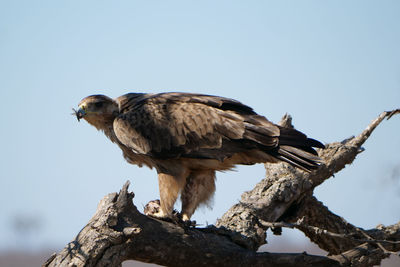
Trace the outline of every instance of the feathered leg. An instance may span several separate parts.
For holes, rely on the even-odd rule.
[[[161,210],[157,213],[152,216],[163,218],[167,217],[171,217],[173,209],[174,203],[175,203],[179,193],[185,185],[185,177],[181,176],[174,176],[167,174],[163,173],[159,173],[158,176],[159,185],[160,199]]]
[[[201,171],[195,171],[191,172],[187,179],[181,195],[182,205],[182,218],[184,221],[188,221],[196,209],[199,205],[205,203],[210,200],[212,196],[215,191],[215,171],[211,170],[203,170]]]

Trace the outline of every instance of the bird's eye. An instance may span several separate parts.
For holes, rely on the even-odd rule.
[[[96,102],[95,105],[96,108],[101,108],[103,105],[103,103],[101,102]]]

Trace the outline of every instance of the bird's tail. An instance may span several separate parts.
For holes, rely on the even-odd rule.
[[[325,146],[320,142],[314,139],[309,138],[304,134],[292,128],[280,127],[279,144],[276,151],[275,157],[291,164],[304,170],[309,172],[314,169],[319,168],[317,167],[323,162],[314,148],[325,148]]]

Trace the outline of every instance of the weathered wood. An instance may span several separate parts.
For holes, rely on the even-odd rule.
[[[114,193],[108,195],[102,199],[95,214],[86,226],[81,231],[74,240],[67,245],[64,249],[43,266],[120,266],[122,261],[129,259],[155,263],[168,266],[307,266],[339,266],[335,261],[325,257],[302,254],[278,253],[257,253],[246,249],[231,241],[229,237],[209,231],[203,231],[192,228],[183,228],[175,224],[148,217],[140,213],[132,203],[133,194],[127,191],[129,183],[126,183],[119,194]]]
[[[266,235],[265,233],[266,229],[259,220],[270,222],[278,221],[289,209],[303,198],[306,194],[311,194],[314,188],[341,170],[348,164],[352,163],[358,154],[363,151],[362,145],[367,139],[373,131],[385,117],[389,116],[390,112],[383,112],[379,117],[371,122],[371,123],[359,136],[348,139],[342,142],[327,144],[325,149],[319,150],[319,154],[324,162],[317,171],[308,173],[293,167],[286,163],[272,164],[265,164],[266,170],[266,178],[257,184],[254,189],[243,194],[240,202],[229,209],[217,222],[216,226],[225,228],[231,231],[240,233],[244,238],[240,242],[249,249],[255,250],[260,246],[265,244]],[[291,118],[287,117],[279,123],[289,126]]]
[[[390,226],[379,225],[375,228],[367,230],[357,227],[348,222],[343,218],[333,213],[312,195],[303,199],[297,206],[295,212],[282,219],[286,222],[292,223],[298,221],[300,217],[302,222],[297,228],[302,231],[308,238],[322,249],[328,251],[332,254],[340,254],[372,240],[385,240],[381,243],[387,250],[394,251],[400,251],[400,241],[394,242],[392,240],[400,240],[400,222]],[[327,233],[315,230],[316,228],[325,230]],[[372,239],[368,240],[367,236]],[[335,235],[328,233],[335,233]]]

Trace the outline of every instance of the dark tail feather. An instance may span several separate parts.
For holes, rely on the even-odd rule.
[[[299,146],[312,147],[325,148],[325,147],[322,143],[317,140],[311,138],[307,138],[307,136],[301,132],[296,130],[292,128],[288,128],[280,127],[280,131],[279,142],[282,145]]]
[[[298,148],[286,146],[281,146],[278,150],[276,157],[281,160],[285,161],[291,164],[304,170],[309,172],[314,169],[318,168],[321,163],[323,162],[319,157],[315,155],[305,151]]]
[[[318,168],[318,167],[323,161],[318,157],[318,153],[315,151],[313,147],[322,148],[326,147],[320,142],[314,139],[309,138],[304,134],[294,129],[290,128],[280,128],[279,144],[277,152],[276,157],[291,164],[304,170],[309,172],[314,169]]]

